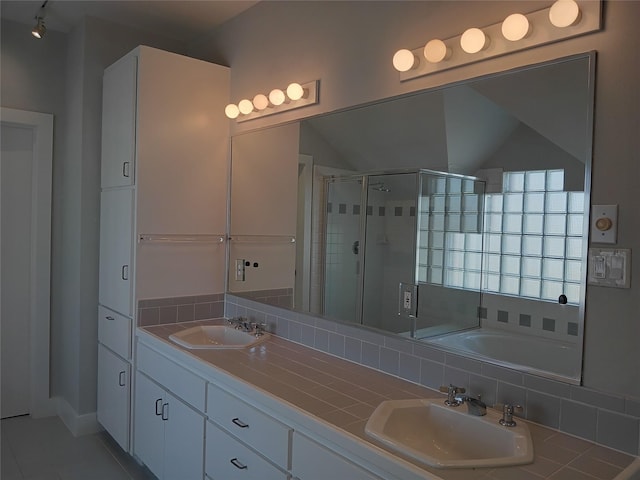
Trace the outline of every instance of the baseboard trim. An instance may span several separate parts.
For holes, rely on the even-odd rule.
[[[78,414],[68,402],[63,397],[58,397],[58,406],[57,411],[58,415],[66,426],[75,437],[95,433],[102,431],[103,429],[97,420],[96,412],[93,412],[85,414]]]

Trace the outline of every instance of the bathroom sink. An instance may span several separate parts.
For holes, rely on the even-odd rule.
[[[198,326],[186,329],[169,336],[170,340],[184,347],[191,349],[221,349],[244,348],[254,346],[268,339],[270,335],[266,332],[259,336],[224,325],[214,325],[212,326]]]
[[[468,414],[466,405],[455,407],[446,407],[441,399],[384,400],[377,408],[368,420],[365,429],[366,434],[395,450],[430,466],[441,468],[458,468],[491,467],[525,464],[533,462],[533,446],[529,430],[525,422],[518,422],[516,427],[506,427],[497,423],[502,416],[495,411],[487,410],[486,416],[475,416]]]

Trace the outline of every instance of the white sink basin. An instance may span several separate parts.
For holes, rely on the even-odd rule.
[[[394,400],[382,402],[370,417],[364,430],[367,434],[393,449],[430,466],[442,468],[457,468],[490,467],[525,464],[533,462],[533,446],[529,430],[525,422],[518,422],[516,427],[505,427],[497,423],[502,415],[488,409],[486,416],[475,416],[468,414],[466,405],[455,407],[445,406],[442,399],[411,399],[409,400]]]
[[[176,333],[169,336],[169,339],[182,346],[191,349],[226,349],[251,347],[268,339],[270,335],[266,332],[259,336],[236,329],[228,326],[220,325],[212,326],[197,326]]]

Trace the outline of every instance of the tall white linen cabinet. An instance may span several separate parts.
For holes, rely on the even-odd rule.
[[[229,68],[141,45],[106,69],[104,74],[103,97],[100,238],[100,269],[98,323],[98,366],[97,419],[125,451],[131,451],[133,341],[139,300],[224,293],[225,261],[224,235],[226,223],[229,153],[229,123],[223,112],[229,98]]]

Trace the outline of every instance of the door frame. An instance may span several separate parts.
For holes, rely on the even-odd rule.
[[[31,217],[30,274],[31,290],[29,310],[30,342],[30,415],[35,417],[56,415],[56,403],[50,396],[50,318],[51,288],[51,232],[52,186],[53,128],[53,114],[48,114],[1,107],[0,120],[9,125],[31,128],[33,132],[32,205]]]

